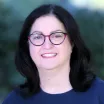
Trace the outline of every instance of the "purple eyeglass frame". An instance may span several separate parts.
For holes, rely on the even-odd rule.
[[[28,36],[28,38],[33,45],[36,46],[40,46],[44,44],[46,37],[48,37],[51,43],[55,45],[59,45],[63,43],[66,37],[67,33],[63,32],[54,32],[49,35],[45,35],[42,33],[39,34],[41,35],[45,38],[44,39],[43,43],[39,45],[33,44],[33,43],[30,38],[31,35],[33,35],[34,31],[33,33]],[[62,42],[58,44],[55,44],[51,41],[50,36],[55,33],[63,33],[64,34],[64,38]],[[37,32],[36,30],[35,32]]]

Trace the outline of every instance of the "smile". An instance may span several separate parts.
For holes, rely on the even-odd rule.
[[[44,58],[52,58],[56,56],[58,54],[56,53],[47,53],[40,55]]]

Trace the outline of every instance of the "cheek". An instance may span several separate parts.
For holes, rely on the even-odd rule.
[[[36,47],[32,45],[29,46],[30,55],[32,59],[34,62],[35,64],[37,62],[39,54],[39,49]]]
[[[72,52],[72,51],[71,47],[64,46],[60,51],[60,52],[62,56],[63,57],[67,58],[68,57],[69,58]]]
[[[60,52],[62,57],[67,59],[68,58],[69,59],[72,52],[72,47],[69,41],[67,40],[61,45],[60,50]]]
[[[71,44],[68,39],[67,37],[66,39],[62,45],[62,49],[61,50],[66,53],[68,53],[72,52],[72,48]]]

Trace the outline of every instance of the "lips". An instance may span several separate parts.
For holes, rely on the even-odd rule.
[[[51,58],[56,57],[57,53],[45,53],[41,55],[43,58]]]

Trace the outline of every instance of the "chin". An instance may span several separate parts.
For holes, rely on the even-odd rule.
[[[41,67],[40,68],[42,69],[49,70],[53,70],[58,66],[56,64],[52,65],[54,64],[48,65],[50,64],[43,64],[45,65],[40,65]]]

